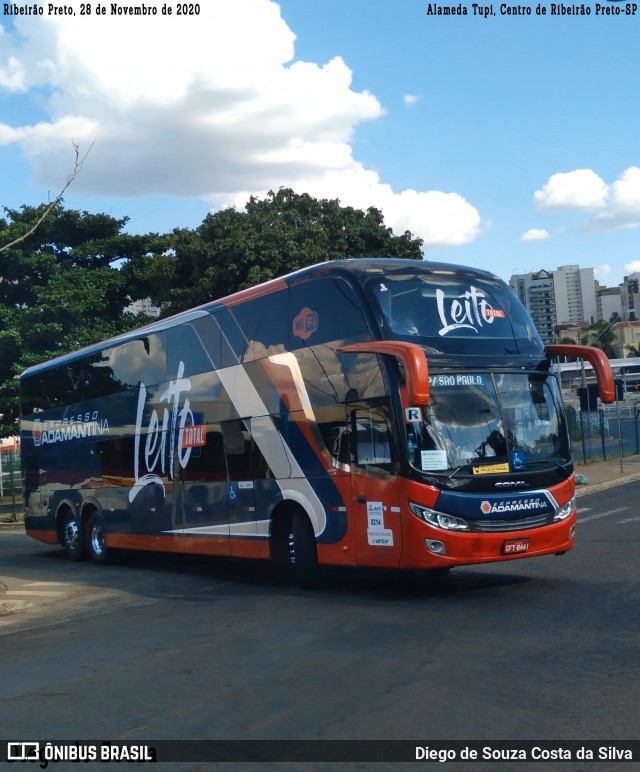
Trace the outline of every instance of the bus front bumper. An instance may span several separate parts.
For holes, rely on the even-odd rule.
[[[519,559],[552,554],[561,554],[573,548],[575,538],[576,514],[575,509],[570,516],[559,522],[527,530],[502,531],[489,533],[485,532],[451,531],[432,526],[414,517],[407,521],[407,531],[403,539],[403,552],[400,567],[410,569],[444,568]]]

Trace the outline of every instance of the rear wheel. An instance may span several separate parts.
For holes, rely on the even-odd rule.
[[[73,561],[79,561],[85,557],[85,546],[80,521],[74,511],[69,510],[62,516],[61,537],[61,543],[67,557]]]
[[[90,556],[93,561],[99,564],[105,564],[110,562],[113,558],[113,550],[107,547],[104,540],[105,530],[103,516],[98,512],[94,512],[89,518],[87,532],[87,549]]]
[[[291,525],[288,536],[288,547],[289,563],[298,582],[304,587],[310,587],[317,583],[319,576],[319,569],[315,536],[312,526],[306,514],[299,512],[294,512],[291,519]]]

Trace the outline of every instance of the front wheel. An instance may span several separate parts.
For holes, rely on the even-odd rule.
[[[80,520],[73,510],[69,510],[63,515],[61,533],[61,543],[67,557],[73,561],[79,561],[85,557],[85,548]]]
[[[95,512],[89,517],[87,532],[87,549],[90,556],[93,561],[99,564],[106,564],[112,561],[113,557],[113,551],[106,546],[104,539],[105,531],[104,520],[102,516],[99,512]]]

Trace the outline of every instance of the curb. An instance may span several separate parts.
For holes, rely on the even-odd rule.
[[[0,530],[4,531],[5,530],[14,530],[19,529],[24,530],[25,526],[23,521],[19,521],[15,522],[0,522]]]
[[[599,483],[589,483],[584,486],[576,486],[576,495],[579,496],[607,489],[631,482],[638,480],[640,480],[640,473],[634,473],[634,474]]]

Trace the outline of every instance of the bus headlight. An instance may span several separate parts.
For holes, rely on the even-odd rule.
[[[409,501],[409,507],[412,513],[417,517],[430,525],[446,530],[459,531],[469,531],[469,526],[463,519],[436,511]]]
[[[555,513],[553,518],[554,522],[558,522],[563,520],[569,517],[576,508],[576,499],[575,494],[567,503],[559,508]]]

